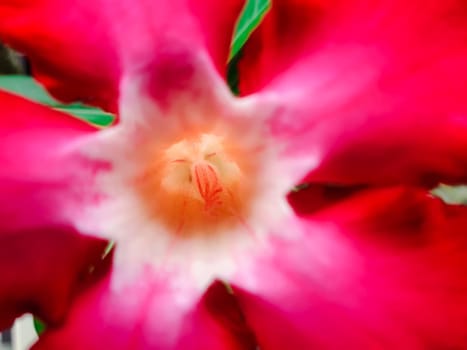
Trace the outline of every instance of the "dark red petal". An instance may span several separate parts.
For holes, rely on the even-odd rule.
[[[207,1],[193,0],[189,0],[190,5],[193,13],[197,18],[203,34],[206,47],[211,56],[216,67],[221,76],[225,77],[227,71],[226,66],[230,51],[230,46],[232,39],[234,26],[245,3],[245,0],[229,0],[225,1],[211,0]]]
[[[274,0],[270,10],[265,16],[260,25],[250,37],[244,48],[239,62],[240,78],[240,91],[242,95],[254,93],[262,89],[275,78],[303,58],[308,52],[308,43],[314,39],[314,32],[323,21],[322,17],[330,10],[331,3],[318,0]]]
[[[436,349],[463,348],[467,345],[465,335],[467,331],[467,283],[465,277],[467,266],[467,207],[448,206],[419,190],[385,189],[362,193],[309,217],[288,224],[287,230],[300,229],[301,233],[296,240],[274,240],[273,252],[252,260],[236,279],[234,289],[250,325],[255,331],[261,348],[272,349],[296,348],[301,349],[317,348],[322,349]]]
[[[364,189],[364,187],[360,186],[349,187],[335,186],[328,184],[318,184],[312,183],[303,185],[296,190],[290,192],[287,198],[289,203],[298,215],[309,215],[313,213],[324,209],[355,194]]]
[[[87,275],[92,265],[98,263],[106,246],[106,242],[77,234],[70,228],[45,227],[40,229],[10,233],[0,231],[0,329],[10,326],[15,317],[27,312],[33,313],[48,323],[56,323],[62,320],[68,309],[70,301],[83,278]]]
[[[356,184],[390,184],[405,183],[431,185],[441,182],[467,182],[467,152],[467,101],[465,87],[467,83],[467,50],[465,44],[467,37],[467,21],[465,4],[459,0],[445,1],[379,1],[371,4],[366,1],[286,1],[276,0],[263,27],[255,35],[245,51],[244,64],[240,66],[243,94],[260,90],[280,107],[271,122],[277,137],[289,143],[291,155],[309,153],[319,158],[305,181]]]

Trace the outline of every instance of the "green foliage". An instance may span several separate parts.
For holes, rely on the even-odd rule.
[[[36,102],[50,106],[55,107],[60,105],[58,101],[54,100],[46,91],[29,76],[15,75],[5,75],[0,77],[0,89],[4,89],[27,98]]]
[[[442,199],[447,203],[452,204],[460,204],[467,205],[467,185],[461,186],[453,186],[441,185],[432,191],[432,194]]]
[[[233,39],[231,45],[231,49],[228,66],[227,67],[227,82],[232,92],[236,95],[240,95],[239,86],[238,62],[241,58],[242,53],[242,49],[252,32],[255,30],[262,20],[267,12],[271,7],[271,0],[247,0],[235,28]]]
[[[67,104],[63,104],[51,97],[42,86],[35,82],[33,78],[28,76],[14,75],[0,76],[0,89],[4,89],[39,103],[69,114],[86,121],[99,126],[105,126],[110,124],[113,120],[114,116],[97,108],[90,107],[79,103]]]
[[[33,322],[35,330],[38,336],[40,336],[44,331],[45,333],[46,328],[47,328],[45,324],[40,320],[38,318],[34,317]]]
[[[253,31],[258,26],[265,15],[271,6],[271,0],[247,0],[245,7],[239,19],[234,32],[233,42],[232,40],[230,59],[231,59],[240,52],[241,49],[244,45]]]
[[[241,51],[231,59],[228,64],[227,69],[227,83],[231,90],[233,94],[238,95],[240,94],[239,85],[239,84],[238,62],[241,57]]]
[[[110,113],[105,112],[100,109],[78,104],[74,104],[72,105],[61,105],[60,107],[56,107],[56,111],[57,110],[70,114],[76,117],[98,126],[107,126],[112,123],[114,119],[114,115]]]

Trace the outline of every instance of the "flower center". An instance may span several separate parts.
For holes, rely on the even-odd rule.
[[[195,235],[209,235],[244,223],[243,218],[248,215],[251,189],[253,185],[251,180],[252,166],[245,160],[245,153],[236,148],[234,143],[218,135],[207,133],[203,133],[176,141],[163,146],[158,146],[156,151],[151,154],[149,163],[142,178],[138,180],[139,186],[139,191],[149,212],[170,231],[180,236]]]

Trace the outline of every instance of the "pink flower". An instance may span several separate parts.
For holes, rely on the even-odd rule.
[[[56,96],[67,101],[79,99],[118,112],[119,123],[100,131],[73,118],[6,93],[0,93],[0,104],[7,113],[0,120],[0,271],[2,278],[0,292],[0,327],[22,312],[33,311],[52,325],[33,349],[242,349],[259,346],[263,349],[312,348],[389,349],[461,348],[466,345],[467,320],[466,287],[466,208],[446,205],[427,194],[426,187],[442,182],[459,182],[467,180],[466,45],[465,5],[460,1],[434,1],[274,1],[272,12],[248,45],[240,68],[242,99],[231,95],[223,79],[230,38],[242,1],[48,0],[4,0],[0,5],[0,37],[32,58],[35,75]],[[116,242],[113,254],[101,258],[106,239]],[[347,184],[351,190],[335,192],[323,183]],[[310,188],[290,195],[290,189],[306,180]],[[227,291],[217,279],[230,282],[234,294]]]

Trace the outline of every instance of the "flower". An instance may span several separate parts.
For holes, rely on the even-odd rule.
[[[274,1],[271,13],[247,45],[240,68],[242,99],[232,96],[223,80],[229,41],[242,1],[173,0],[169,1],[5,0],[0,6],[0,37],[32,58],[36,77],[56,96],[64,100],[81,100],[118,112],[118,123],[101,131],[70,117],[3,92],[0,101],[9,116],[0,119],[1,248],[12,252],[1,265],[4,271],[16,260],[17,273],[25,273],[34,261],[35,276],[23,282],[14,276],[0,299],[1,306],[15,306],[1,317],[5,324],[22,311],[34,311],[53,324],[34,349],[239,349],[259,346],[265,349],[304,348],[419,348],[464,346],[466,328],[465,285],[465,207],[448,206],[428,194],[427,187],[442,182],[465,182],[467,131],[464,90],[465,30],[462,1],[390,1]],[[113,254],[100,259],[105,239],[116,242]],[[330,183],[349,186],[349,191],[328,192]],[[306,180],[309,188],[290,195],[290,189]],[[216,279],[229,281],[234,294],[228,292]],[[31,236],[42,249],[28,243]],[[44,275],[51,285],[41,284]]]

